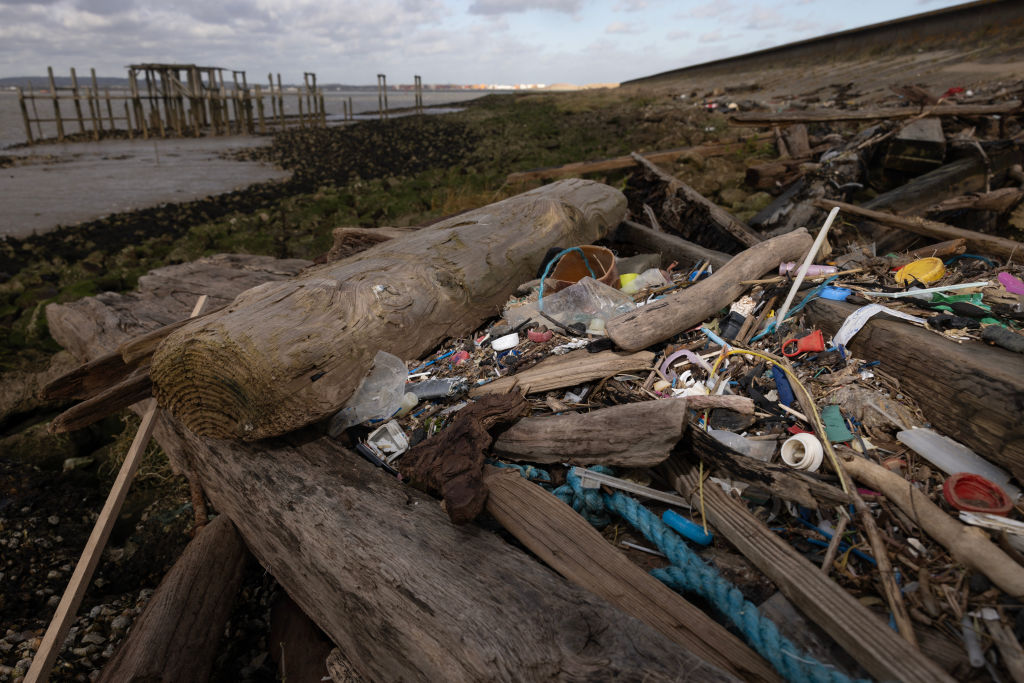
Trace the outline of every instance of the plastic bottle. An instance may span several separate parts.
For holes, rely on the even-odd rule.
[[[374,358],[373,367],[343,409],[332,418],[328,431],[332,437],[336,437],[350,427],[370,419],[390,417],[400,409],[405,392],[405,387],[408,371],[403,361],[395,356],[383,351],[378,351]]]
[[[961,444],[930,429],[916,427],[911,429],[898,432],[897,439],[947,474],[953,474],[963,472],[979,475],[998,485],[1015,501],[1021,496],[1021,489],[1009,484],[1010,476],[1007,472],[983,458]]]

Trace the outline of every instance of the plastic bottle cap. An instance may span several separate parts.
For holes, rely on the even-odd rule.
[[[841,301],[845,301],[852,293],[852,290],[846,288],[830,286],[824,286],[820,293],[820,297],[825,299]]]
[[[896,282],[901,285],[909,283],[916,279],[918,281],[924,284],[929,284],[939,281],[945,274],[945,267],[941,259],[934,256],[914,261],[899,269],[895,276]]]
[[[959,510],[974,512],[981,512],[999,515],[1005,515],[1013,508],[1013,504],[1009,497],[999,485],[977,474],[965,473],[956,473],[947,478],[943,486],[943,497],[953,507]]]

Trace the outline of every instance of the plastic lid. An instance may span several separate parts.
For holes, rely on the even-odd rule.
[[[830,286],[824,286],[820,293],[820,297],[825,299],[841,301],[845,301],[852,293],[852,290],[845,288]]]
[[[902,285],[910,283],[915,279],[923,284],[929,284],[939,281],[945,274],[945,267],[941,259],[934,256],[914,261],[899,269],[895,276],[896,282]]]
[[[946,501],[953,507],[959,510],[1004,515],[1012,509],[1013,505],[1009,497],[1000,486],[979,475],[967,473],[956,473],[947,478],[943,487],[943,495]]]

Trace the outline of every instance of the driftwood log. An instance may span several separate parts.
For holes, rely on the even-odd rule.
[[[978,342],[958,344],[935,333],[900,321],[888,320],[879,315],[869,321],[847,346],[853,354],[866,360],[881,360],[887,371],[899,379],[901,390],[915,400],[927,418],[947,435],[974,450],[983,457],[1010,470],[1019,479],[1024,480],[1024,425],[1020,422],[1024,409],[1024,365],[1014,353]],[[845,303],[815,299],[804,311],[808,321],[828,334],[833,334],[855,307]]]
[[[177,467],[198,477],[215,507],[234,521],[250,549],[304,611],[338,645],[357,672],[372,680],[514,680],[554,678],[581,680],[605,676],[670,681],[686,671],[719,680],[728,676],[643,624],[588,593],[570,585],[495,536],[472,525],[454,527],[432,499],[385,476],[364,461],[325,438],[313,438],[302,433],[256,446],[200,438],[166,415],[160,419],[154,436]],[[144,294],[108,295],[47,308],[49,320],[78,320],[78,326],[50,325],[59,343],[82,350],[81,360],[101,356],[136,332],[154,328],[186,316],[193,297],[176,301],[166,284],[185,275],[205,281],[202,264],[168,267],[152,274]],[[215,299],[237,295],[228,282],[218,291],[210,281],[199,285]],[[271,264],[263,264],[265,276],[273,277]]]
[[[585,350],[578,350],[559,356],[552,356],[517,374],[500,378],[492,382],[476,387],[469,392],[473,398],[493,393],[504,393],[515,387],[528,394],[568,387],[630,371],[649,369],[654,359],[654,352],[638,351],[634,353],[624,353],[609,351],[590,353]]]
[[[499,436],[494,443],[493,451],[505,459],[538,463],[567,463],[575,465],[590,465],[597,464],[630,467],[652,467],[664,461],[681,437],[686,426],[687,404],[686,399],[668,399],[619,405],[586,413],[527,418],[519,421]]]
[[[103,669],[101,681],[112,683],[122,681],[207,682],[220,647],[220,639],[250,555],[231,520],[224,516],[220,516],[200,531],[161,582],[141,616],[135,621],[128,637]]]
[[[567,179],[450,219],[406,236],[386,241],[346,259],[307,270],[301,278],[257,287],[240,295],[228,308],[177,330],[162,343],[152,358],[151,375],[157,400],[192,431],[205,436],[253,440],[286,433],[331,415],[347,402],[371,366],[374,354],[381,349],[402,358],[418,358],[447,338],[468,333],[495,312],[520,283],[532,277],[550,246],[593,243],[623,218],[626,202],[621,192],[600,183]]]
[[[739,297],[747,287],[739,282],[761,276],[769,270],[776,269],[781,262],[802,259],[811,247],[812,239],[806,230],[799,229],[757,245],[740,253],[706,279],[684,290],[674,292],[635,311],[623,314],[607,322],[607,333],[617,346],[628,351],[642,349],[669,338],[707,319]]]

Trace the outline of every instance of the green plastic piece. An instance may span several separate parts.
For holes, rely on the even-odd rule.
[[[830,405],[821,410],[821,418],[826,430],[826,435],[829,440],[834,443],[845,443],[853,440],[854,436],[847,427],[845,421],[842,416],[838,405]]]

